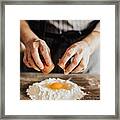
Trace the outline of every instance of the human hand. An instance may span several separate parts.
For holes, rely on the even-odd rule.
[[[42,72],[47,73],[49,73],[54,67],[54,65],[51,59],[50,52],[50,50],[45,41],[40,39],[34,39],[29,41],[25,44],[25,46],[26,48],[24,52],[24,56],[23,61],[26,66],[30,68],[34,68],[35,70],[40,71],[42,70]]]
[[[89,62],[89,58],[91,53],[91,50],[88,44],[86,43],[88,42],[82,41],[78,42],[77,42],[73,44],[68,48],[63,56],[59,61],[58,65],[64,70],[64,74],[66,74],[66,75],[72,72],[73,73],[77,73],[85,71]],[[67,66],[67,64],[70,59],[71,59],[71,63]]]

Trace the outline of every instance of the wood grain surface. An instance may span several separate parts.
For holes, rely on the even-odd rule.
[[[29,86],[30,85],[31,85],[36,82],[39,82],[47,78],[61,78],[66,80],[67,79],[71,77],[72,77],[71,81],[82,87],[84,87],[83,91],[88,94],[86,95],[81,99],[84,100],[100,100],[100,76],[95,74],[71,74],[67,75],[61,74],[51,74],[45,75],[41,73],[21,73],[20,76],[20,99],[23,100],[30,100],[29,96],[27,96],[26,91],[26,90]]]

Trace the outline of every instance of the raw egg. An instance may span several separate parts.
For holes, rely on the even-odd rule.
[[[48,88],[50,88],[54,90],[65,89],[66,89],[66,90],[70,88],[70,86],[66,83],[55,82],[53,83],[48,85]]]

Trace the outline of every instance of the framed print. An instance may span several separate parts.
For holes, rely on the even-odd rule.
[[[1,4],[2,9],[1,14],[1,51],[1,61],[1,119],[7,119],[58,119],[62,118],[71,119],[119,119],[119,14],[120,5],[118,1],[52,1],[6,1],[2,1]]]

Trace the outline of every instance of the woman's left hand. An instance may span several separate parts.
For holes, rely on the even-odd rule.
[[[58,65],[64,70],[64,74],[66,75],[72,72],[73,73],[77,73],[85,71],[89,62],[89,59],[91,52],[89,45],[86,43],[88,42],[82,41],[78,42],[77,42],[73,44],[68,48],[63,56],[59,61]],[[70,60],[71,58],[71,63],[67,66],[66,66],[68,61]]]

